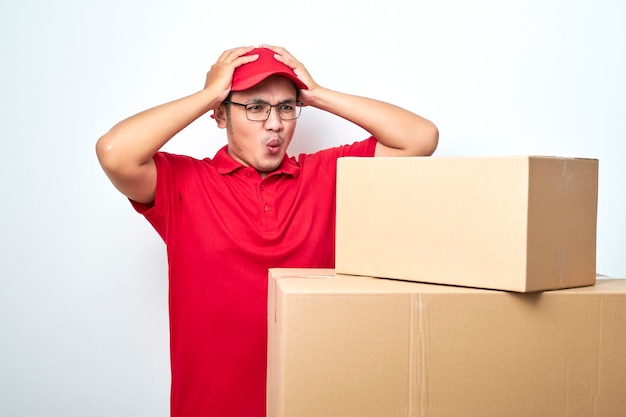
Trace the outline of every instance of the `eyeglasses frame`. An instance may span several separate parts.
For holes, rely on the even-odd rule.
[[[284,102],[278,103],[273,105],[262,101],[258,102],[248,103],[240,103],[229,100],[224,100],[223,103],[237,105],[245,108],[246,120],[253,121],[262,121],[264,122],[268,120],[272,112],[272,108],[277,107],[284,104],[293,102],[296,106],[300,108],[295,118],[284,119],[281,115],[280,111],[277,110],[278,115],[280,120],[289,121],[298,119],[301,113],[302,103],[301,101],[293,100],[288,100]],[[250,119],[248,116],[248,106],[253,105],[257,105],[259,104],[264,104],[270,106],[270,110],[266,113],[267,117],[264,119]]]

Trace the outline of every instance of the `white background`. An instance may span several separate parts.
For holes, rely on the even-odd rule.
[[[164,246],[157,235],[108,181],[100,169],[93,149],[97,139],[119,120],[151,106],[195,92],[203,86],[205,73],[223,50],[236,46],[266,43],[284,46],[305,64],[318,83],[337,90],[378,98],[404,106],[436,122],[441,132],[437,156],[544,155],[598,158],[600,163],[597,272],[626,278],[626,200],[624,196],[626,123],[626,3],[619,0],[529,0],[522,2],[445,0],[431,1],[382,0],[293,2],[180,0],[86,1],[3,0],[0,9],[0,179],[0,416],[57,416],[168,416],[169,384],[166,263]],[[366,133],[337,118],[306,107],[300,122],[290,154],[361,140]],[[225,132],[204,116],[168,145],[168,150],[200,157],[211,156],[225,143]]]

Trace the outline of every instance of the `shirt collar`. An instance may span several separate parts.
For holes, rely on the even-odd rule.
[[[213,161],[218,171],[221,175],[225,175],[233,173],[238,170],[247,168],[246,167],[232,158],[227,151],[229,145],[225,145],[218,151],[213,159]],[[300,173],[300,168],[295,159],[285,155],[283,160],[278,168],[271,174],[279,174],[281,173],[295,177]]]

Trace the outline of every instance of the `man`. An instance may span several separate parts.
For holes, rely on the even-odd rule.
[[[384,102],[330,90],[317,84],[302,64],[282,47],[266,46],[261,48],[241,47],[225,51],[208,72],[204,88],[195,94],[152,108],[120,122],[98,140],[96,148],[100,163],[112,182],[150,222],[166,243],[169,266],[170,347],[172,379],[171,412],[174,417],[218,416],[257,417],[265,416],[267,269],[274,267],[334,267],[334,216],[336,159],[343,156],[398,156],[431,155],[437,146],[438,130],[431,122],[411,112]],[[295,131],[297,119],[303,106],[313,106],[353,122],[370,133],[371,137],[363,141],[294,158],[288,157],[286,153]],[[228,143],[214,157],[201,160],[158,151],[162,146],[184,128],[210,110],[219,128],[226,128]]]

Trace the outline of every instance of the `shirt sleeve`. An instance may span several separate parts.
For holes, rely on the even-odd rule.
[[[335,148],[338,153],[337,157],[351,156],[374,157],[377,140],[372,136],[367,139],[363,141],[357,142],[350,145],[345,145]]]
[[[166,241],[168,213],[171,211],[171,202],[176,200],[171,198],[176,191],[176,180],[181,175],[173,175],[173,171],[181,172],[185,165],[185,157],[164,152],[159,152],[153,156],[156,167],[157,175],[157,179],[154,202],[147,204],[139,203],[130,199],[131,206],[140,214],[143,215],[158,233],[164,241]]]

